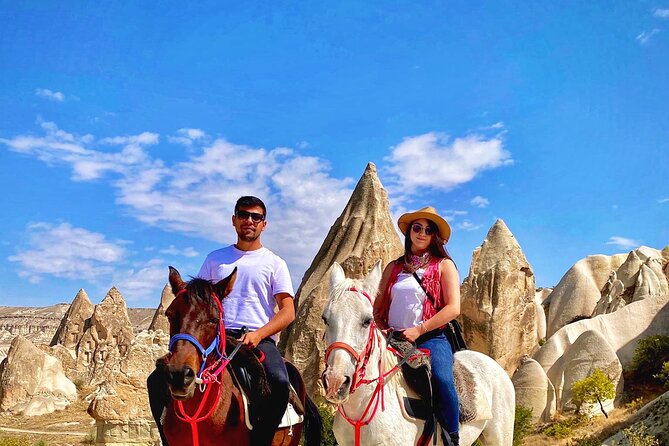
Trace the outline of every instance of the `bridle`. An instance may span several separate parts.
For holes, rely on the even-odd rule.
[[[192,433],[193,446],[199,446],[197,423],[210,417],[216,408],[221,395],[222,387],[222,375],[225,369],[242,345],[240,341],[229,356],[225,356],[226,346],[226,338],[224,322],[224,312],[221,300],[213,290],[210,295],[219,309],[219,321],[216,337],[206,349],[193,335],[186,333],[178,333],[170,338],[168,349],[171,354],[176,341],[185,341],[191,343],[198,351],[202,359],[201,367],[194,381],[198,386],[203,395],[197,409],[193,415],[189,415],[185,412],[182,400],[177,400],[175,413],[178,418],[190,425]],[[203,416],[201,414],[209,395],[211,387],[216,387],[217,393],[208,411]],[[187,293],[187,289],[183,288],[176,295],[177,299]],[[210,365],[206,365],[210,357],[214,358]],[[214,383],[218,386],[208,386]]]
[[[365,378],[367,368],[374,346],[381,347],[381,336],[373,319],[369,327],[369,332],[365,347],[360,355],[351,345],[341,341],[334,342],[327,347],[325,354],[326,368],[329,356],[335,349],[341,349],[350,354],[355,361],[355,369],[349,393],[353,394],[356,389],[363,385],[376,383],[368,404],[359,420],[353,420],[346,414],[341,403],[337,408],[342,417],[350,424],[354,426],[355,434],[355,445],[360,446],[361,428],[370,424],[381,404],[381,411],[385,411],[384,387],[388,376],[400,369],[402,363],[415,357],[410,355],[405,358],[389,345],[387,349],[403,360],[386,372],[383,372],[383,353],[379,354],[378,366],[379,376],[370,380]],[[343,290],[360,293],[373,305],[373,301],[367,292],[354,287],[350,287]]]

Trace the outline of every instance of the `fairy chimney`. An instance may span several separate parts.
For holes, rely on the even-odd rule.
[[[77,350],[78,365],[87,371],[87,380],[92,383],[99,381],[118,364],[121,358],[125,356],[134,337],[131,323],[128,314],[126,304],[121,294],[116,288],[112,287],[100,304],[96,305],[90,320],[90,325],[82,337]]]
[[[166,309],[167,309],[174,299],[175,297],[173,293],[169,284],[166,284],[162,292],[161,297],[161,301],[157,309],[149,326],[149,330],[155,331],[157,330],[161,330],[165,333],[169,333],[169,322],[165,314]]]
[[[369,163],[342,213],[331,228],[319,251],[305,274],[296,296],[299,304],[295,321],[282,336],[280,345],[286,357],[294,363],[303,374],[309,393],[313,396],[318,395],[318,379],[323,370],[324,364],[323,360],[325,348],[322,338],[324,327],[321,320],[321,314],[328,299],[329,285],[328,271],[335,260],[343,267],[348,277],[363,278],[379,259],[385,264],[401,255],[403,251],[403,245],[398,235],[390,213],[387,195],[378,177],[374,163]]]
[[[79,342],[83,336],[86,328],[86,324],[92,315],[94,307],[84,289],[80,289],[71,304],[66,313],[61,320],[60,324],[50,344],[52,346],[59,344],[74,352]]]
[[[64,375],[60,360],[45,353],[21,335],[14,337],[7,356],[0,365],[0,411],[8,411],[25,416],[34,416],[46,414],[63,409],[77,399],[76,386]]]
[[[535,282],[533,272],[519,244],[504,222],[499,218],[489,231],[482,245],[475,250],[469,273],[461,286],[461,316],[464,326],[464,332],[469,348],[488,354],[499,363],[510,375],[517,368],[523,355],[530,355],[538,345],[536,311],[534,303],[535,295]]]

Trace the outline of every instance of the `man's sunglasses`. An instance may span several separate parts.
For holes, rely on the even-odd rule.
[[[247,220],[250,216],[251,220],[255,223],[258,223],[264,220],[265,216],[263,214],[241,210],[240,210],[235,213],[236,217],[242,220]]]
[[[425,234],[425,235],[429,236],[433,235],[436,231],[435,229],[428,225],[427,227],[423,227],[422,225],[418,223],[414,223],[412,226],[412,231],[417,234],[419,234],[422,230]]]

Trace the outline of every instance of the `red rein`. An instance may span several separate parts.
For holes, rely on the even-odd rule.
[[[226,345],[226,339],[224,323],[224,311],[220,300],[216,294],[212,292],[212,297],[216,303],[219,309],[219,332],[218,359],[204,369],[200,375],[202,382],[199,388],[205,387],[198,407],[193,415],[188,415],[185,411],[182,401],[176,401],[176,416],[181,420],[189,424],[191,428],[193,446],[199,446],[199,436],[197,423],[210,417],[218,405],[222,390],[222,381],[217,378],[224,373],[225,368],[230,361],[230,358],[225,357]],[[216,383],[217,391],[210,408],[204,415],[200,416],[204,408],[212,386],[208,385]],[[188,291],[184,288],[177,293],[177,298]]]
[[[382,367],[382,363],[383,353],[379,354],[378,366],[379,376],[373,379],[365,379],[366,369],[375,344],[380,348],[381,342],[380,337],[376,329],[376,325],[373,320],[370,324],[368,339],[364,350],[360,356],[350,345],[343,342],[335,342],[329,345],[325,354],[325,359],[326,363],[331,352],[336,349],[342,349],[348,352],[356,361],[356,370],[352,380],[350,393],[352,394],[358,388],[363,385],[376,382],[376,386],[364,411],[359,420],[353,420],[347,415],[341,405],[338,406],[338,410],[342,417],[354,427],[355,431],[355,445],[360,446],[361,427],[368,425],[372,420],[376,414],[380,401],[382,411],[385,411],[384,396],[385,378],[399,369],[397,365],[392,368],[387,372],[383,374]],[[373,305],[371,297],[365,291],[352,287],[345,291],[358,292],[367,298],[369,302]]]

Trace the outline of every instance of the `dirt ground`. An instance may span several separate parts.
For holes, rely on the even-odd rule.
[[[76,446],[84,444],[95,444],[95,421],[85,412],[89,404],[81,398],[63,410],[42,416],[30,417],[22,417],[4,413],[0,413],[0,439],[26,439],[32,444],[37,444],[53,446]]]

